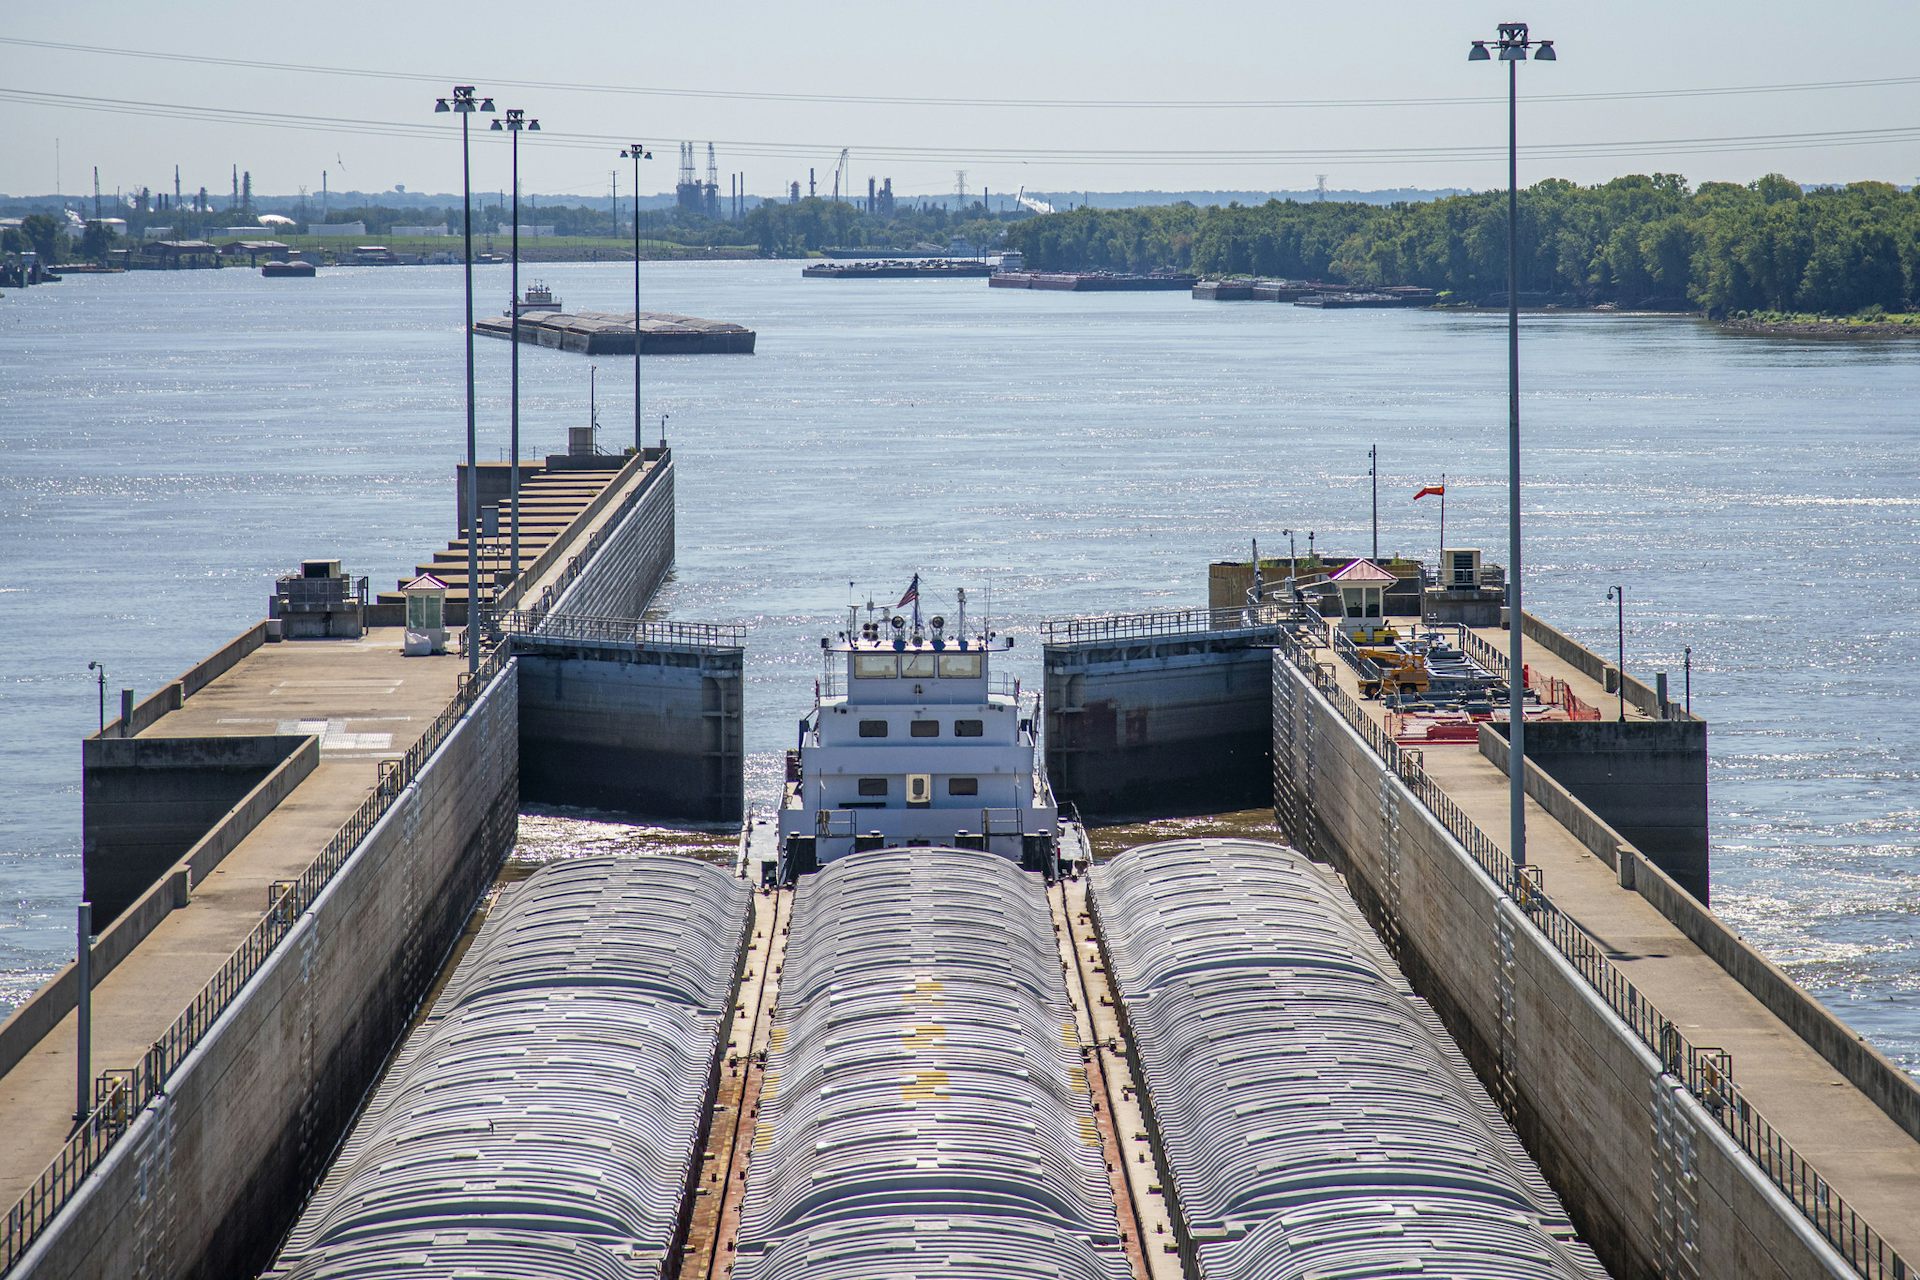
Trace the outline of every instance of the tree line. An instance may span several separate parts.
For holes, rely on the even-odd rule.
[[[1776,173],[1745,185],[1719,182],[1692,187],[1679,174],[1630,175],[1588,187],[1553,178],[1520,192],[1517,243],[1519,289],[1531,300],[1697,309],[1715,316],[1754,311],[1854,314],[1908,309],[1920,295],[1920,194],[1873,181],[1810,190]],[[1420,284],[1467,302],[1503,301],[1506,284],[1506,195],[1492,192],[1386,206],[1292,201],[1204,208],[1187,205],[1121,210],[1082,209],[1028,220],[1009,227],[1009,242],[1039,269],[1143,271],[1166,267],[1212,276],[1242,275],[1329,280],[1354,285]]]

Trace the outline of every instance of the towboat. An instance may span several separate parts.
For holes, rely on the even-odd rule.
[[[917,577],[893,610],[849,606],[846,629],[820,639],[823,667],[812,710],[799,723],[797,744],[787,752],[783,794],[773,818],[751,817],[741,839],[742,873],[760,884],[785,884],[852,852],[891,847],[985,850],[1052,877],[1072,871],[1089,860],[1085,837],[1078,824],[1064,819],[1045,772],[1037,735],[1039,696],[993,674],[993,659],[1013,647],[1013,638],[969,625],[965,590],[958,592],[956,616],[922,618]]]
[[[549,286],[542,282],[536,282],[527,287],[518,303],[518,312],[523,315],[531,312],[558,313],[562,311],[562,304],[552,291]],[[510,307],[503,312],[511,318],[514,310]]]

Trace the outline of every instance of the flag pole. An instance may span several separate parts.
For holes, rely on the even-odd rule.
[[[1445,568],[1444,560],[1445,528],[1445,513],[1446,497],[1445,486],[1446,476],[1442,472],[1440,497],[1439,558],[1437,565],[1437,575],[1441,577],[1439,584],[1443,589],[1449,584],[1444,580]]]

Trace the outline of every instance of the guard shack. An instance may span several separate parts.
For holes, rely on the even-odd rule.
[[[1366,644],[1392,641],[1395,633],[1386,619],[1385,598],[1387,590],[1399,581],[1396,576],[1369,560],[1355,559],[1328,578],[1328,584],[1337,589],[1340,606],[1338,624],[1343,633],[1353,642]]]
[[[402,586],[405,599],[405,621],[403,651],[404,656],[424,656],[446,652],[445,604],[448,589],[446,583],[431,574],[423,574]]]

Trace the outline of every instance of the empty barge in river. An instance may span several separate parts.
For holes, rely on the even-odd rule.
[[[803,277],[821,279],[865,279],[898,278],[934,279],[947,278],[983,278],[992,275],[994,268],[986,261],[937,259],[896,259],[848,262],[837,261],[814,263],[802,268]]]
[[[534,312],[523,309],[518,327],[521,343],[588,355],[618,355],[634,353],[635,331],[634,312]],[[751,354],[755,351],[756,332],[739,324],[657,312],[641,312],[639,329],[641,355]],[[513,322],[507,316],[478,319],[472,328],[476,334],[510,340]]]

